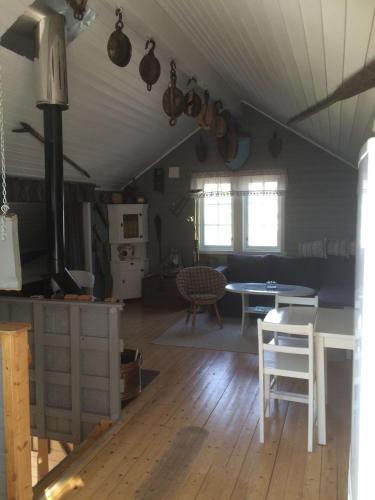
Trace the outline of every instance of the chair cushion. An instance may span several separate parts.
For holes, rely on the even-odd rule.
[[[193,302],[204,305],[205,304],[213,304],[218,301],[216,300],[218,299],[217,295],[208,293],[198,293],[194,294],[190,294],[190,297],[192,301]]]

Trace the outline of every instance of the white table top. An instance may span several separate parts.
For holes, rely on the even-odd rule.
[[[265,283],[232,283],[225,286],[228,292],[241,294],[258,295],[269,295],[273,296],[278,295],[305,296],[313,295],[316,292],[311,288],[297,285],[281,284],[277,283],[277,288],[273,289],[267,289]]]
[[[312,323],[314,326],[314,331],[316,335],[332,336],[339,335],[350,336],[354,336],[354,312],[353,308],[345,308],[341,309],[329,308],[321,308],[292,306],[290,307],[284,307],[277,309],[273,309],[265,316],[264,321],[279,324],[305,324]]]

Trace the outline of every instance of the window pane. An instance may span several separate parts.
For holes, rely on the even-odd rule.
[[[248,203],[248,246],[253,247],[278,247],[279,217],[279,203],[278,196],[274,195],[255,195],[253,196],[249,196]]]
[[[223,196],[210,196],[203,198],[203,217],[201,221],[203,224],[203,240],[202,242],[204,246],[221,246],[232,247],[232,200],[230,196],[221,195]],[[229,192],[231,188],[231,183],[206,183],[204,186],[204,192]]]

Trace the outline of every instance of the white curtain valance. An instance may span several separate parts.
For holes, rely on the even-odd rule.
[[[247,171],[235,172],[228,175],[228,172],[205,172],[193,173],[191,180],[191,191],[203,190],[197,195],[202,197],[227,195],[232,196],[266,195],[280,195],[285,194],[287,183],[287,176],[285,171],[279,170],[269,170],[253,171]]]

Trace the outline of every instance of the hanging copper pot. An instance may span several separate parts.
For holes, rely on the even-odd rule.
[[[122,20],[122,13],[121,9],[117,8],[115,13],[118,19],[115,25],[115,30],[110,36],[108,41],[107,48],[108,55],[112,62],[117,65],[121,67],[125,67],[129,62],[131,58],[132,52],[132,46],[129,39],[122,31],[124,24]]]
[[[229,122],[227,122],[227,132],[224,137],[218,139],[217,144],[218,150],[225,162],[230,162],[236,157],[238,149],[238,130],[237,125],[234,119],[230,118]]]
[[[193,87],[185,94],[184,101],[184,112],[187,116],[196,117],[198,116],[201,110],[202,104],[201,98],[197,93]],[[187,84],[188,88],[192,81],[197,85],[197,81],[195,77],[189,79]]]
[[[216,116],[214,130],[215,136],[218,138],[224,137],[227,131],[227,123],[225,117],[224,111],[223,110],[223,106],[222,102],[219,100],[215,102],[215,104]]]
[[[173,59],[170,64],[171,69],[170,74],[170,82],[168,88],[164,93],[162,103],[164,111],[170,118],[169,123],[172,126],[176,125],[177,121],[177,117],[181,115],[184,109],[184,96],[181,90],[176,87],[177,78],[176,71],[176,65]]]
[[[202,136],[200,136],[200,139],[198,144],[196,144],[195,150],[198,161],[203,162],[207,159],[208,151],[208,146],[204,141]]]
[[[152,45],[148,53],[144,55],[139,65],[139,71],[142,79],[147,85],[147,90],[151,91],[152,87],[158,80],[160,76],[161,69],[159,60],[155,56],[154,52],[155,46],[155,42],[152,38],[146,41],[145,49],[147,50],[149,45]]]
[[[214,130],[215,126],[216,118],[216,110],[215,105],[213,102],[209,102],[206,111],[204,119],[205,124],[205,128],[208,129]]]
[[[200,113],[197,115],[196,120],[198,126],[202,128],[206,128],[206,123],[205,119],[207,111],[209,104],[209,100],[210,96],[208,90],[204,90],[204,101],[201,107]]]

